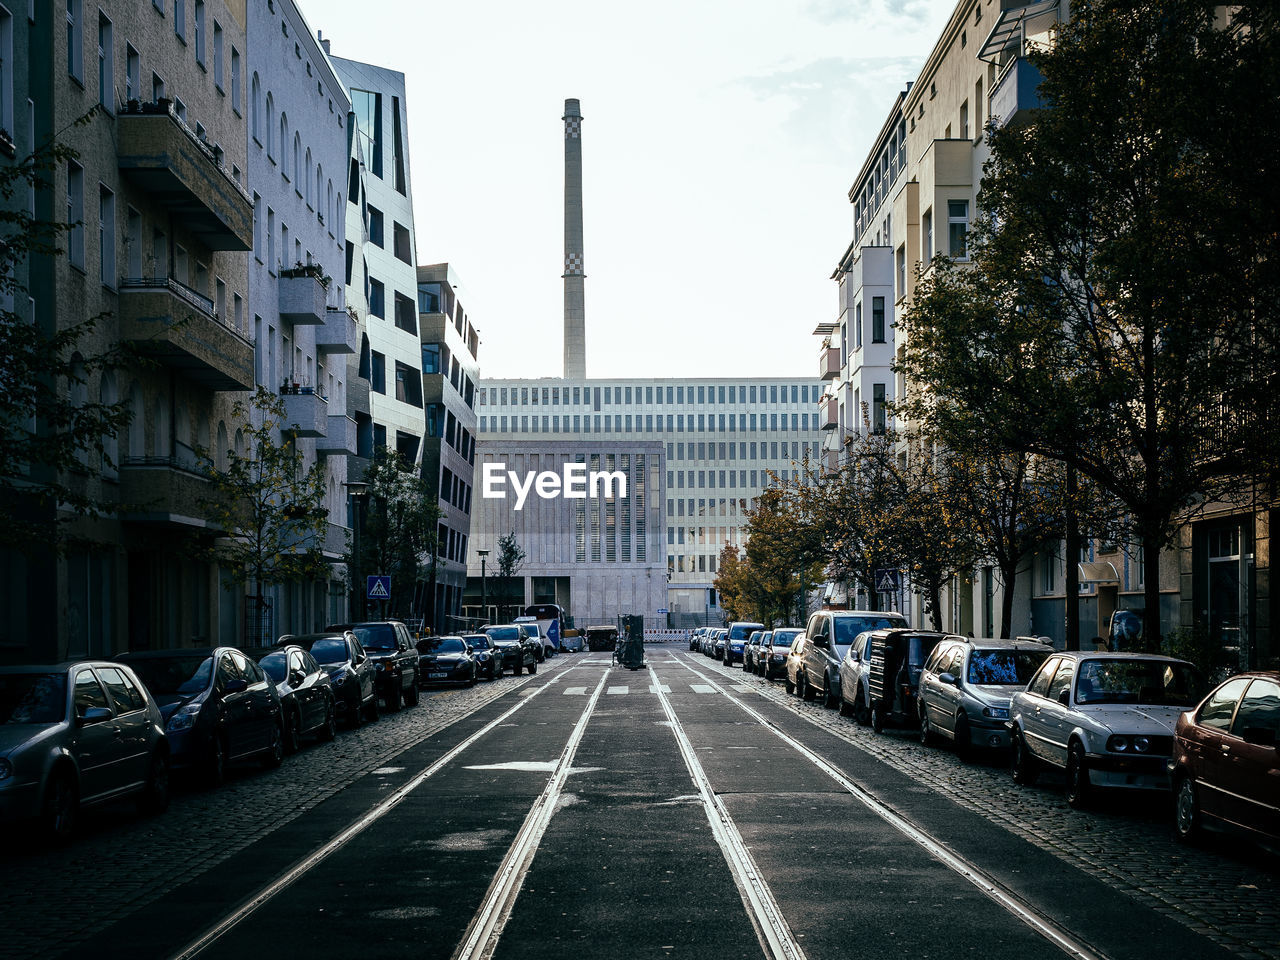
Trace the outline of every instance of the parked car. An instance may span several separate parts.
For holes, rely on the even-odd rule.
[[[969,639],[952,637],[939,644],[925,661],[919,680],[918,703],[921,742],[930,746],[939,736],[953,741],[957,755],[966,756],[972,747],[1007,748],[1009,743],[1007,722],[1011,695],[1017,690],[1023,689],[1054,649],[1036,641],[997,639]]]
[[[304,635],[287,635],[280,638],[281,643],[294,644],[309,652],[329,677],[335,700],[338,718],[352,728],[359,726],[362,719],[374,720],[378,718],[377,688],[375,678],[375,667],[354,633],[347,631],[330,631]]]
[[[805,647],[808,641],[805,634],[801,633],[793,641],[787,652],[783,673],[785,690],[789,694],[794,693],[796,689],[796,682],[803,665]]]
[[[753,673],[757,671],[761,647],[773,635],[771,630],[753,631],[749,637],[743,651],[743,672]]]
[[[1175,825],[1178,836],[1185,841],[1195,840],[1205,826],[1231,829],[1274,845],[1280,843],[1280,763],[1276,749],[1280,738],[1280,672],[1268,671],[1236,675],[1217,687],[1193,710],[1182,714],[1177,721],[1170,771],[1175,800]]]
[[[802,635],[803,631],[798,628],[780,628],[771,632],[768,640],[761,644],[757,673],[767,681],[785,673],[787,655],[792,644],[796,638]]]
[[[274,683],[281,703],[286,754],[298,752],[303,736],[313,735],[323,741],[332,741],[336,736],[337,708],[330,676],[307,650],[295,644],[286,644],[259,657],[258,664]]]
[[[435,636],[419,639],[416,644],[420,668],[419,672],[420,682],[423,686],[441,684],[456,684],[470,687],[475,685],[477,678],[477,663],[469,646],[461,636]]]
[[[487,635],[482,633],[476,634],[463,634],[462,638],[470,649],[476,664],[476,672],[477,678],[483,678],[494,681],[501,672],[500,657]]]
[[[1198,704],[1206,685],[1193,665],[1170,657],[1147,654],[1069,651],[1050,656],[1025,688],[1013,695],[1009,710],[1014,782],[1031,785],[1043,766],[1065,770],[1068,802],[1074,807],[1086,806],[1095,788],[1169,789],[1167,766],[1172,754],[1174,729],[1180,713]]]
[[[870,723],[870,697],[868,688],[871,651],[870,639],[871,631],[865,631],[856,636],[841,661],[839,670],[840,712],[843,716],[852,716],[858,724],[864,726]]]
[[[747,640],[754,631],[760,631],[764,629],[764,625],[759,623],[738,621],[730,624],[723,649],[722,660],[725,666],[729,666],[742,661]]]
[[[256,757],[269,767],[279,766],[284,756],[282,708],[275,685],[255,662],[234,647],[127,652],[120,657],[143,682],[165,719],[173,769],[199,771],[209,785],[221,784],[231,763]]]
[[[699,627],[691,631],[688,642],[690,651],[698,650],[701,639],[706,628]]]
[[[484,631],[494,645],[500,659],[498,670],[499,675],[509,668],[514,675],[520,675],[526,667],[529,673],[535,673],[537,665],[534,650],[534,644],[530,642],[527,633],[522,625],[511,624],[485,627]]]
[[[404,623],[392,620],[326,626],[325,630],[349,630],[354,633],[374,665],[378,694],[388,710],[398,711],[406,704],[413,706],[419,702],[418,660],[412,637]]]
[[[75,833],[81,807],[134,795],[142,813],[161,813],[169,804],[170,751],[159,706],[129,667],[100,661],[72,661],[56,665],[0,667],[0,821],[9,826],[35,820],[43,836],[65,842]]]
[[[873,732],[880,733],[887,724],[915,726],[919,723],[918,687],[923,665],[938,644],[953,637],[942,633],[901,629],[875,630],[869,635],[870,659],[867,681],[870,721]]]
[[[841,662],[856,637],[864,631],[908,626],[908,620],[898,612],[820,610],[810,616],[805,632],[807,640],[803,647],[802,658],[797,664],[793,684],[798,695],[807,701],[821,696],[826,707],[838,707],[841,688],[839,674]]]
[[[727,641],[728,629],[724,628],[719,628],[716,632],[715,638],[711,645],[710,656],[717,661],[723,661],[725,656],[726,647]]]
[[[536,653],[538,662],[544,662],[548,656],[552,656],[556,653],[555,646],[548,636],[544,635],[536,617],[530,616],[515,617],[512,622],[524,626],[532,639],[536,640],[538,645]]]

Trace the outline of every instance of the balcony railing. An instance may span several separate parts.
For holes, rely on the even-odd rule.
[[[315,325],[324,323],[326,316],[326,287],[322,280],[313,274],[288,268],[280,271],[278,279],[278,306],[281,319],[296,325]]]
[[[820,379],[825,381],[839,378],[841,369],[839,348],[831,345],[825,345],[820,352]]]
[[[1009,64],[992,89],[989,100],[989,114],[995,124],[1001,127],[1025,123],[1042,104],[1038,90],[1043,78],[1039,70],[1024,57],[1016,57]]]
[[[281,428],[282,432],[303,438],[325,437],[329,419],[327,399],[308,388],[302,388],[297,392],[281,393],[285,411],[285,418]]]
[[[120,464],[119,475],[122,518],[134,523],[167,523],[190,527],[208,527],[209,504],[205,502],[211,493],[208,481],[192,452],[188,451],[182,456],[164,456],[126,457]]]
[[[837,398],[831,396],[820,402],[819,425],[821,429],[826,430],[835,429],[839,424],[839,411]]]
[[[328,456],[345,455],[354,455],[357,451],[357,437],[355,420],[343,414],[329,414],[328,419],[327,430],[324,438],[317,441],[316,453]]]
[[[357,321],[345,308],[326,307],[324,325],[316,329],[316,348],[319,353],[345,354],[354,354],[359,348],[359,337]]]

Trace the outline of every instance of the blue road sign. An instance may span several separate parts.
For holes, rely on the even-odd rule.
[[[901,589],[901,570],[894,568],[877,568],[874,573],[875,587],[877,593],[898,593]]]
[[[389,599],[391,580],[391,576],[367,576],[367,598],[371,599],[384,600]]]
[[[660,615],[664,615],[669,612],[667,608],[659,608],[657,612]]]

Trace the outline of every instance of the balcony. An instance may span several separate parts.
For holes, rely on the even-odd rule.
[[[354,455],[357,451],[357,437],[355,421],[348,416],[330,414],[328,418],[327,428],[324,438],[317,441],[316,452],[322,455]]]
[[[1042,76],[1038,69],[1022,56],[1013,60],[992,89],[989,102],[989,111],[993,122],[1001,127],[1026,123],[1042,105],[1039,93]]]
[[[836,450],[823,450],[822,469],[824,476],[831,476],[837,474],[840,468],[840,451]]]
[[[837,397],[829,397],[820,402],[819,423],[820,429],[825,430],[835,429],[839,424],[839,410]]]
[[[120,285],[119,311],[121,338],[179,371],[185,378],[217,391],[251,390],[255,384],[253,343],[217,318],[209,298],[173,279],[125,278]]]
[[[281,319],[296,325],[317,325],[325,323],[327,311],[326,302],[326,287],[319,277],[303,268],[302,270],[286,269],[280,271],[278,279],[278,306]]]
[[[209,482],[196,466],[176,457],[136,457],[124,459],[119,468],[121,519],[136,523],[164,523],[196,528],[212,526],[206,518],[209,505],[204,502],[210,495]]]
[[[346,557],[350,548],[351,529],[328,521],[325,526],[325,534],[321,548],[326,558],[330,560],[341,560]]]
[[[281,398],[285,409],[285,419],[281,426],[282,433],[288,433],[300,438],[317,438],[326,436],[329,420],[327,399],[316,392],[283,393]],[[303,392],[309,388],[302,388]]]
[[[841,366],[839,348],[827,345],[822,348],[820,355],[820,369],[819,373],[820,379],[824,381],[836,379],[840,376]]]
[[[348,482],[364,482],[371,465],[371,459],[367,457],[363,457],[356,455],[348,455],[347,466],[347,470]]]
[[[218,147],[201,142],[171,110],[168,100],[139,104],[135,100],[116,119],[118,167],[126,177],[143,189],[150,198],[167,206],[172,220],[190,231],[211,250],[248,251],[253,247],[253,213],[251,197],[226,171]]]
[[[359,348],[359,333],[357,321],[344,309],[326,308],[324,325],[316,330],[316,349],[320,354],[355,354]]]

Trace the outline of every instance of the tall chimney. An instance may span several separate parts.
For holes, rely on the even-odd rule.
[[[564,378],[585,379],[585,315],[583,245],[581,126],[582,120],[579,99],[566,99],[563,119],[565,126],[564,224]]]

